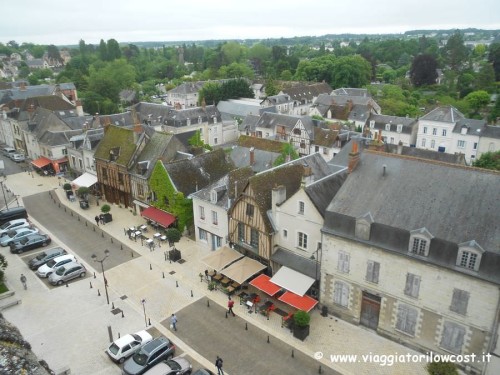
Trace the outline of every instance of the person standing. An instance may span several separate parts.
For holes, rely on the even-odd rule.
[[[176,331],[177,331],[176,325],[178,320],[177,319],[176,315],[174,314],[172,314],[171,319],[171,325],[173,330]]]
[[[218,371],[218,375],[224,375],[222,368],[223,364],[223,360],[218,355],[217,358],[215,362],[215,365]]]
[[[95,218],[96,225],[99,226],[100,219],[98,215],[96,215]]]
[[[27,289],[27,280],[25,275],[23,274],[21,274],[20,279],[20,280],[22,283],[25,290]]]
[[[233,312],[234,302],[231,298],[231,296],[228,296],[228,313],[232,314],[234,318],[235,315],[234,310]]]

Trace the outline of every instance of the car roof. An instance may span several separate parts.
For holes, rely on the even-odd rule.
[[[169,343],[169,340],[165,337],[161,336],[153,340],[147,344],[142,348],[143,351],[149,353],[151,352],[158,347],[164,344],[165,343]]]
[[[13,224],[15,224],[21,222],[25,223],[23,222],[29,223],[29,221],[27,219],[23,218],[19,219],[14,219],[9,221],[8,223],[12,225]]]
[[[67,251],[60,247],[55,247],[44,251],[46,255],[51,255],[58,252],[63,252]],[[66,255],[65,253],[64,255]]]
[[[56,262],[56,263],[63,260],[70,259],[75,259],[74,255],[70,254],[64,254],[66,255],[62,255],[58,257],[52,259]]]
[[[126,345],[135,340],[133,336],[131,334],[127,334],[119,338],[112,343],[116,344],[119,347],[124,347],[122,346]]]

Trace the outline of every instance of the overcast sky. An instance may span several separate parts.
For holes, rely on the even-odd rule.
[[[500,29],[500,1],[496,0],[349,0],[320,0],[312,1],[290,0],[182,0],[178,1],[162,0],[14,0],[5,1],[0,11],[0,42],[4,44],[14,39],[17,43],[30,42],[37,44],[77,44],[81,38],[88,44],[97,44],[102,39],[107,40],[113,38],[119,42],[192,40],[269,38],[348,33],[398,33],[418,29],[444,29],[473,27],[487,29]]]

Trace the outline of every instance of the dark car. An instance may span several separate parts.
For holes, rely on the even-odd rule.
[[[123,373],[130,375],[137,375],[142,374],[147,370],[158,363],[165,359],[171,359],[173,356],[175,351],[175,347],[166,337],[159,337],[143,346],[141,349],[125,362],[123,369]]]
[[[211,371],[207,369],[200,369],[191,374],[194,375],[213,375],[215,374]]]
[[[3,210],[0,211],[0,225],[3,224],[8,221],[12,220],[17,219],[27,218],[28,216],[26,209],[23,207],[16,207],[12,208]]]
[[[28,262],[28,265],[30,269],[35,270],[46,263],[50,260],[57,257],[68,254],[67,253],[64,249],[63,249],[59,247],[54,247],[56,248],[49,249],[37,255]]]
[[[37,234],[32,234],[12,243],[10,243],[10,249],[11,253],[19,254],[23,252],[45,246],[51,243],[51,239],[48,235],[36,233]]]

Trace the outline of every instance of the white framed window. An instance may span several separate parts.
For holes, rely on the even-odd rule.
[[[212,224],[214,225],[218,225],[218,216],[216,211],[213,211],[211,212],[212,216]]]
[[[447,130],[446,129],[442,129],[442,135],[444,138],[447,134]]]
[[[432,135],[437,135],[437,128],[433,128]]]
[[[410,253],[422,256],[428,256],[431,241],[434,236],[425,228],[421,228],[414,230],[410,231],[410,237],[409,248],[408,250]]]
[[[338,259],[337,270],[343,273],[349,273],[350,267],[350,254],[343,251],[339,251],[338,255]]]
[[[298,247],[302,249],[307,250],[308,240],[308,235],[302,232],[298,232]]]
[[[485,251],[474,241],[470,241],[463,243],[459,244],[459,248],[457,256],[456,265],[474,271],[478,271],[480,266],[482,255]]]
[[[427,127],[423,127],[423,134],[427,134],[428,127],[427,129]]]
[[[435,140],[431,140],[430,147],[432,149],[436,148],[435,147]]]
[[[217,203],[218,199],[218,196],[217,191],[213,190],[212,190],[210,194],[211,198],[211,203]]]
[[[390,144],[394,144],[394,137],[390,137]]]
[[[218,123],[217,122],[217,118],[218,117],[214,116],[213,121],[214,124]]]
[[[404,294],[411,297],[418,298],[421,279],[421,277],[417,275],[411,273],[407,273],[406,277],[406,281],[404,290]]]
[[[305,207],[305,203],[303,201],[299,201],[298,204],[298,214],[303,215],[304,215]]]
[[[192,119],[188,118],[186,120],[186,125],[189,126],[191,125],[191,120]]]
[[[457,143],[457,147],[459,148],[463,148],[461,149],[465,148],[466,144],[466,141],[462,140],[458,140]]]
[[[374,128],[375,122],[374,120],[371,120],[369,126],[372,130]]]
[[[287,238],[288,234],[288,230],[284,229],[283,230],[283,237],[286,238]]]
[[[421,141],[421,147],[425,147],[426,145],[426,140],[424,137]]]
[[[404,126],[400,124],[398,125],[397,126],[397,132],[400,133],[402,132],[403,127]]]
[[[459,324],[449,321],[445,321],[443,325],[443,329],[441,337],[440,346],[444,349],[457,354],[461,353],[464,342],[464,338],[466,333],[465,327]]]
[[[470,296],[469,292],[459,289],[455,288],[453,291],[452,299],[450,307],[450,311],[452,311],[458,314],[462,315],[466,315],[468,305],[469,297]]]
[[[201,228],[199,228],[199,239],[202,241],[207,241],[207,232]]]
[[[467,251],[463,251],[461,252],[460,261],[460,266],[466,268],[474,270],[476,270],[476,265],[479,265],[478,258],[478,254],[474,252]]]
[[[198,118],[198,124],[201,124],[202,122],[202,118],[200,115]]]
[[[399,331],[403,332],[409,335],[414,336],[415,335],[418,316],[418,311],[417,309],[405,304],[399,304],[398,307],[396,324],[395,328]]]
[[[424,256],[426,255],[427,241],[428,240],[424,239],[416,237],[417,238],[413,238],[412,248],[411,251],[412,253]]]
[[[390,124],[386,124],[385,127],[385,129],[386,131],[390,131],[391,129],[391,125]]]
[[[477,150],[478,143],[476,142],[474,142],[473,146],[473,150]]]
[[[214,145],[217,145],[218,143],[218,139],[216,136],[214,139]]]
[[[199,206],[200,220],[205,220],[205,211],[203,206]]]
[[[379,279],[380,262],[370,261],[368,261],[367,264],[366,276],[365,279],[370,282],[374,283],[378,283]]]
[[[334,303],[340,306],[348,308],[349,298],[349,294],[350,290],[349,285],[343,282],[339,281],[335,281],[334,286]]]

